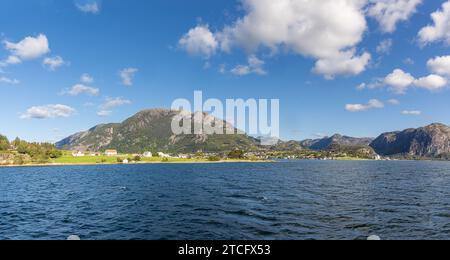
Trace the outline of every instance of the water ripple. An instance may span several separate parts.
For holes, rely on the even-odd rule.
[[[333,162],[299,161],[272,164],[148,165],[50,167],[38,168],[0,168],[0,239],[65,239],[68,235],[77,234],[83,239],[310,239],[364,239],[375,233],[385,239],[450,239],[450,163],[440,162]]]

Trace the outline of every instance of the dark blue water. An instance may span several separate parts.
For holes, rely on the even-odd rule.
[[[267,164],[221,164],[165,165],[86,166],[68,167],[0,168],[0,239],[64,239],[73,233],[84,239],[363,239],[375,233],[385,239],[450,239],[450,163],[440,162],[338,162],[301,161]]]

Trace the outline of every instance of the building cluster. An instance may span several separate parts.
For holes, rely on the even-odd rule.
[[[103,153],[98,152],[94,153],[91,152],[73,151],[72,154],[73,157],[84,157],[88,156],[92,157],[99,156],[104,156],[111,157],[118,156],[119,154],[117,150],[114,150],[110,149],[112,150],[107,150]],[[186,154],[179,154],[178,156],[174,156],[162,152],[158,152],[159,153],[156,153],[157,157],[164,158],[174,158],[187,159],[191,157],[190,155]],[[148,151],[141,154],[133,154],[134,157],[138,156],[141,157],[146,158],[150,158],[154,157],[154,153]]]

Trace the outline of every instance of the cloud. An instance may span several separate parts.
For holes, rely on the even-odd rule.
[[[80,77],[80,81],[84,84],[92,84],[94,82],[94,78],[90,75],[86,73],[85,73]]]
[[[210,31],[208,25],[199,25],[192,29],[182,37],[179,41],[179,46],[191,55],[197,56],[201,56],[207,58],[215,54],[219,46],[218,42],[215,35]]]
[[[312,137],[321,139],[329,137],[329,134],[323,133],[316,133],[312,135],[314,136]]]
[[[50,52],[48,39],[45,35],[41,34],[36,37],[27,37],[18,43],[14,43],[7,41],[4,42],[6,49],[11,52],[13,57],[9,57],[17,62],[20,60],[29,60],[38,58]]]
[[[427,68],[428,66],[429,70],[436,74],[444,76],[450,76],[450,56],[443,56],[439,57],[435,57],[434,59],[430,59],[427,63]]]
[[[417,10],[417,6],[422,3],[422,0],[370,0],[370,5],[368,11],[368,15],[376,19],[380,25],[382,31],[386,33],[391,33],[395,31],[398,23],[403,21],[407,21]]]
[[[5,64],[2,66],[13,65],[14,65],[22,63],[22,60],[16,56],[10,55],[12,56],[9,56],[6,60],[1,63]]]
[[[345,108],[347,111],[352,112],[363,112],[367,111],[371,109],[377,109],[384,108],[384,103],[376,99],[372,99],[366,104],[347,104]]]
[[[116,98],[107,98],[105,103],[100,106],[101,109],[104,110],[109,110],[113,108],[125,105],[127,105],[131,104],[131,101],[129,100],[118,97]]]
[[[263,67],[265,63],[265,62],[259,59],[256,56],[252,55],[248,58],[248,65],[239,65],[230,71],[235,75],[240,76],[244,76],[253,73],[259,75],[266,75],[267,73],[264,69]]]
[[[411,74],[407,73],[400,69],[395,69],[392,73],[385,77],[384,81],[384,84],[392,88],[394,92],[401,94],[405,93],[408,88],[414,83],[415,79]]]
[[[66,118],[71,116],[76,113],[76,110],[70,107],[65,105],[64,105],[59,104],[55,105],[35,106],[30,108],[24,113],[19,117],[22,119],[37,119],[58,118]]]
[[[102,110],[97,112],[97,116],[103,117],[107,117],[111,115],[112,113],[112,111],[106,110]]]
[[[435,91],[443,88],[448,85],[448,80],[438,75],[432,74],[428,76],[417,79],[410,74],[405,72],[400,69],[396,69],[390,74],[384,78],[383,83],[387,86],[391,88],[392,90],[398,94],[404,94],[408,89],[412,87],[416,87],[426,89],[431,91]]]
[[[358,90],[363,90],[367,88],[367,84],[366,83],[362,83],[360,84],[355,88]]]
[[[392,99],[388,100],[388,103],[392,105],[399,105],[400,103],[400,101],[396,99]]]
[[[393,40],[391,39],[386,39],[382,41],[381,41],[379,45],[377,46],[376,50],[378,54],[390,54],[393,44]]]
[[[411,58],[407,58],[403,60],[403,63],[407,65],[414,65],[415,63],[413,59]]]
[[[371,59],[371,55],[366,52],[359,56],[355,56],[353,51],[348,51],[346,52],[342,52],[338,55],[334,57],[321,59],[317,61],[313,70],[317,74],[323,75],[327,79],[334,79],[336,75],[357,75],[364,71],[366,67]]]
[[[218,73],[225,74],[227,69],[226,70],[226,65],[224,64],[220,64],[219,67],[218,71],[220,72]]]
[[[132,86],[133,84],[133,79],[135,75],[138,71],[138,69],[134,68],[125,68],[119,72],[119,75],[122,81],[122,84],[126,86]]]
[[[82,84],[76,84],[68,91],[66,93],[71,96],[77,96],[83,94],[85,94],[91,96],[96,96],[99,94],[100,90],[97,88],[90,87]]]
[[[118,107],[125,105],[128,105],[132,103],[130,100],[124,99],[120,97],[112,98],[108,97],[105,102],[101,105],[99,107],[100,110],[96,113],[98,115],[96,116],[105,117],[109,116],[113,113],[112,109]]]
[[[415,116],[419,116],[423,113],[420,111],[416,110],[412,110],[410,111],[406,110],[401,112],[402,115]]]
[[[0,83],[10,84],[12,85],[16,85],[20,83],[20,81],[16,79],[12,79],[5,77],[1,76],[0,79]]]
[[[301,0],[242,0],[245,14],[230,25],[225,26],[222,30],[214,33],[210,31],[208,26],[201,25],[192,29],[180,39],[180,44],[188,53],[205,57],[213,56],[217,51],[230,52],[235,48],[242,48],[249,54],[255,54],[259,51],[268,50],[274,55],[281,50],[290,52],[314,59],[318,62],[313,70],[330,78],[340,75],[354,75],[363,72],[370,59],[370,54],[365,53],[357,57],[355,47],[360,43],[367,28],[364,11],[367,0],[323,0],[319,1]]]
[[[48,57],[44,59],[43,63],[44,67],[45,65],[49,70],[54,71],[58,68],[66,64],[66,63],[62,57],[58,56],[54,57],[51,57],[53,58]]]
[[[81,12],[94,14],[98,14],[100,11],[100,6],[95,0],[95,2],[83,4],[76,4],[76,6]]]
[[[438,90],[444,88],[448,83],[447,79],[444,78],[438,75],[433,74],[428,76],[417,79],[414,83],[414,85],[420,88],[423,88],[432,91]]]
[[[420,30],[418,34],[419,40],[422,45],[424,45],[438,41],[442,41],[450,45],[450,0],[443,4],[441,9],[431,14],[431,17],[434,23],[425,27]]]

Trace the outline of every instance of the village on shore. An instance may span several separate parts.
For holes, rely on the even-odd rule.
[[[97,152],[78,150],[60,150],[56,148],[54,144],[44,143],[31,143],[18,139],[9,142],[6,137],[2,136],[0,142],[0,166],[23,166],[46,165],[85,165],[108,164],[128,164],[151,163],[206,163],[229,162],[272,162],[275,160],[397,160],[396,158],[382,157],[369,149],[360,147],[357,149],[342,148],[317,151],[309,149],[288,149],[282,150],[278,147],[267,147],[246,151],[237,149],[232,151],[212,152],[207,152],[199,151],[191,153],[174,153],[146,151],[141,153],[121,153],[115,149],[108,149],[101,152]]]

